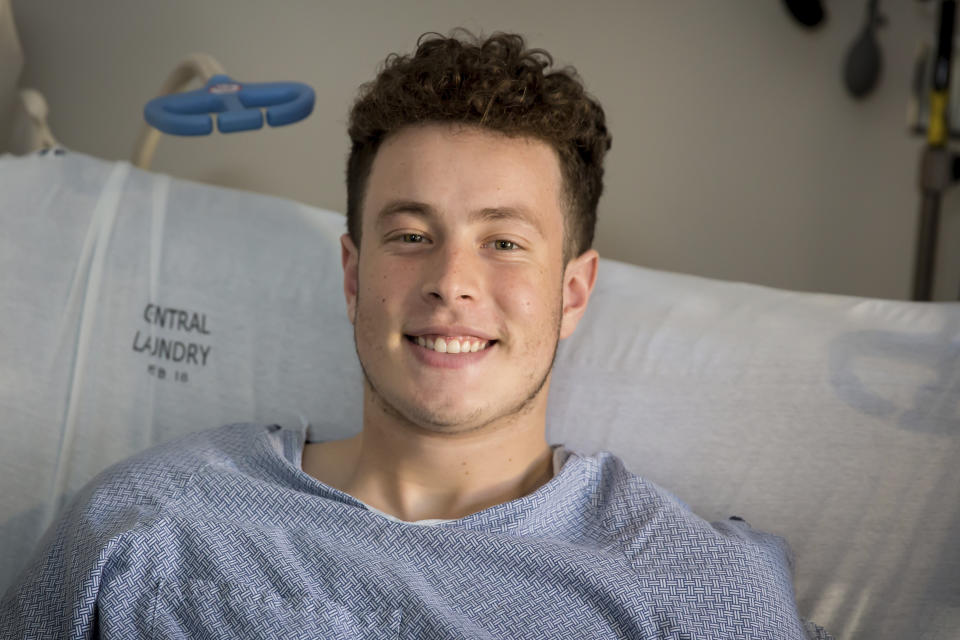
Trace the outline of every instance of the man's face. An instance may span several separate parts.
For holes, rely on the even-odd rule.
[[[561,200],[562,182],[558,157],[548,144],[529,138],[513,138],[472,128],[435,124],[404,129],[384,141],[372,165],[362,209],[362,250],[358,251],[347,235],[343,239],[347,308],[354,325],[357,353],[376,402],[387,412],[428,430],[451,433],[467,431],[515,414],[545,399],[548,377],[559,338],[571,334],[581,312],[564,314],[565,278],[563,261],[564,217]]]

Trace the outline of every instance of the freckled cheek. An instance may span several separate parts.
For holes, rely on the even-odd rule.
[[[363,297],[383,305],[387,304],[400,293],[408,289],[410,277],[408,269],[399,268],[395,265],[385,262],[368,265],[367,269],[361,270],[360,281]]]
[[[509,327],[512,325],[513,330],[525,334],[525,341],[529,344],[538,342],[542,339],[550,338],[548,334],[552,331],[551,323],[555,322],[555,312],[548,292],[544,290],[539,286],[523,284],[504,288],[497,294],[498,306],[505,315]]]
[[[399,269],[389,265],[376,265],[369,270],[370,276],[361,279],[362,284],[359,298],[362,321],[358,334],[369,340],[382,344],[385,334],[401,327],[404,307],[414,284],[408,269]]]

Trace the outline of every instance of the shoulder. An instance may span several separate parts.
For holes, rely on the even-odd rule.
[[[594,494],[594,501],[602,511],[609,511],[609,517],[619,520],[618,524],[624,525],[628,522],[646,521],[656,515],[688,513],[689,509],[685,503],[668,490],[630,471],[619,457],[607,451],[602,451],[591,455],[570,452],[571,457],[577,459],[576,467],[589,476],[589,483]]]
[[[800,623],[795,614],[792,561],[786,541],[778,536],[753,529],[745,520],[738,518],[712,523],[700,517],[669,491],[629,471],[619,459],[607,452],[590,457],[597,483],[596,503],[603,506],[604,529],[610,537],[608,544],[621,550],[635,575],[638,587],[648,598],[684,624],[708,620],[731,629],[741,627],[753,637],[785,637],[777,630],[790,629],[789,637],[799,637]]]
[[[97,621],[97,608],[107,588],[114,584],[114,594],[121,593],[124,604],[137,601],[137,589],[146,589],[157,582],[157,572],[176,566],[170,559],[177,541],[168,524],[186,501],[180,499],[194,477],[215,466],[229,474],[231,469],[243,470],[252,449],[267,450],[293,446],[299,436],[297,432],[284,432],[280,427],[250,424],[233,424],[189,435],[148,449],[103,471],[70,500],[46,534],[10,591],[0,601],[0,637],[62,637],[65,629],[74,628],[76,636],[92,634]],[[31,634],[24,629],[39,630]]]
[[[726,556],[739,562],[748,559],[792,571],[792,556],[785,540],[779,536],[754,529],[743,518],[735,517],[725,521],[709,522],[692,511],[686,503],[667,489],[630,471],[620,458],[609,452],[601,452],[591,456],[581,456],[594,476],[594,499],[605,519],[633,559],[658,556],[675,560],[681,557],[676,551],[683,549],[685,559],[698,556]]]
[[[74,508],[80,507],[89,514],[104,510],[116,511],[135,506],[144,516],[150,512],[157,514],[181,494],[195,474],[212,466],[226,469],[242,467],[248,453],[257,440],[279,429],[279,427],[247,423],[236,423],[190,434],[150,448],[110,467],[96,476],[74,500]]]

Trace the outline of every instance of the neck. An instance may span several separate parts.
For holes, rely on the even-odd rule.
[[[438,432],[418,426],[380,410],[365,397],[364,428],[357,436],[336,442],[309,444],[304,448],[303,471],[377,509],[406,521],[437,518],[454,519],[530,494],[553,477],[552,452],[545,437],[546,394],[544,390],[525,411],[479,428],[459,433]]]

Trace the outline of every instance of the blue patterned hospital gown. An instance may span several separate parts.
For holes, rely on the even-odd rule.
[[[387,519],[350,496],[317,481],[299,469],[304,433],[275,426],[240,424],[208,431],[150,450],[103,473],[77,496],[42,542],[40,552],[0,604],[0,638],[308,638],[312,639],[649,638],[806,638],[796,607],[786,544],[778,537],[753,531],[743,522],[708,524],[665,491],[627,471],[619,459],[608,453],[585,457],[572,452],[555,477],[533,493],[462,518],[427,526]]]

